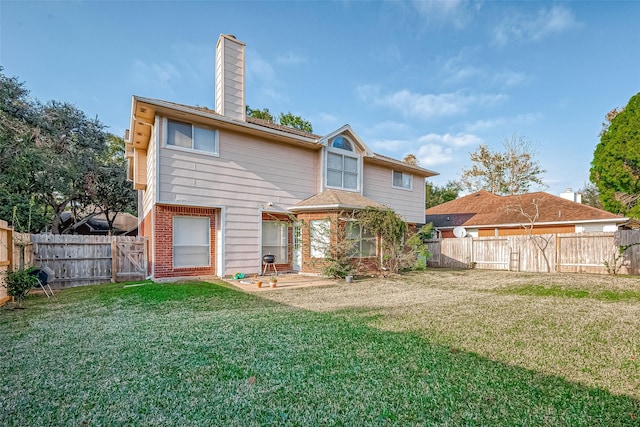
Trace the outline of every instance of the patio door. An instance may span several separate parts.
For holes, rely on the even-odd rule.
[[[302,230],[300,225],[295,224],[293,227],[293,234],[292,263],[292,269],[295,271],[301,271],[302,247]]]

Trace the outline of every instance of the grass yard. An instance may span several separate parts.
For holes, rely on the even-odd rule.
[[[353,284],[246,294],[224,284],[195,283],[155,284],[124,288],[120,283],[59,291],[54,299],[31,295],[25,302],[26,310],[0,309],[0,426],[199,425],[249,426],[256,425],[516,425],[617,426],[640,425],[640,280],[636,278],[582,275],[542,275],[474,270],[456,271],[433,270],[394,278],[359,281]]]

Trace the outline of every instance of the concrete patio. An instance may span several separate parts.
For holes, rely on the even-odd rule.
[[[323,277],[291,273],[284,273],[277,276],[278,280],[275,288],[271,288],[269,283],[270,275],[260,276],[255,277],[253,276],[242,279],[224,278],[224,281],[244,291],[250,292],[273,291],[285,289],[291,289],[315,286],[332,286],[338,284],[337,280]],[[262,281],[262,286],[258,287],[257,282]]]

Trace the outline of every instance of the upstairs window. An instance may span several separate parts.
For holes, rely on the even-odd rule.
[[[346,137],[342,136],[337,136],[332,139],[331,145],[332,147],[342,149],[348,151],[353,151],[353,147],[351,143]]]
[[[331,140],[327,149],[326,181],[326,185],[330,187],[347,189],[352,190],[358,190],[359,186],[359,156],[354,151],[354,145],[346,136],[336,136]]]
[[[166,142],[168,146],[178,147],[186,149],[190,149],[218,155],[218,131],[194,125],[189,123],[172,120],[167,120],[167,137]]]
[[[393,170],[393,187],[406,189],[411,190],[412,188],[412,184],[413,178],[412,174],[402,173],[404,172],[400,172]]]
[[[327,155],[327,186],[334,187],[358,190],[358,159],[354,157],[336,153],[329,152]]]

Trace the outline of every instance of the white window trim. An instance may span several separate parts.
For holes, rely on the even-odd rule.
[[[350,220],[346,222],[345,227],[346,227],[350,224],[355,224],[359,226],[359,237],[356,239],[348,239],[345,232],[345,237],[347,240],[356,242],[359,246],[358,253],[350,256],[348,258],[367,259],[376,258],[378,253],[378,240],[376,236],[372,234],[372,237],[366,238],[362,237],[364,228],[361,224],[354,220]],[[362,242],[365,240],[370,240],[374,241],[375,245],[375,254],[371,255],[362,256]]]
[[[174,269],[193,268],[207,268],[211,267],[211,221],[209,217],[192,216],[174,215],[172,218],[172,266]],[[175,240],[176,227],[175,226],[175,218],[203,218],[207,220],[207,245],[176,245]],[[175,250],[176,246],[180,247],[187,246],[208,247],[208,261],[207,265],[187,265],[175,266]]]
[[[401,171],[393,170],[392,169],[391,179],[391,183],[393,188],[402,190],[407,191],[412,191],[413,189],[413,183],[414,179],[413,178],[413,174],[409,174]],[[396,186],[394,183],[394,173],[400,173],[404,176],[405,175],[409,175],[411,178],[409,189],[403,186]]]
[[[326,188],[330,188],[348,191],[360,192],[362,184],[362,175],[363,171],[362,162],[362,156],[358,152],[350,151],[338,148],[327,146],[325,157],[324,174],[324,184]],[[328,155],[331,153],[352,158],[356,160],[358,169],[356,178],[357,188],[346,188],[343,186],[333,186],[328,184]],[[344,184],[344,162],[343,160],[342,181]]]
[[[220,157],[219,129],[217,129],[192,123],[170,118],[164,117],[162,126],[163,128],[163,148],[185,152],[196,153],[214,157]],[[205,129],[213,132],[214,134],[215,145],[217,149],[215,152],[177,146],[168,144],[168,121],[170,120],[183,123],[191,124],[192,128],[192,148],[193,146],[193,136],[195,133],[195,128]]]
[[[263,248],[266,246],[264,242],[263,234],[264,224],[267,223],[273,223],[280,224],[285,230],[284,236],[285,238],[284,245],[277,246],[271,245],[267,246],[275,247],[284,248],[286,256],[284,260],[280,259],[276,256],[276,264],[289,264],[289,224],[282,221],[274,220],[262,220],[261,229],[261,256],[266,255]]]
[[[328,147],[344,151],[351,153],[356,153],[355,149],[356,145],[354,143],[350,138],[343,134],[341,134],[333,137],[329,140]],[[333,144],[336,138],[342,138],[346,140],[351,146],[352,150],[348,150],[338,147],[334,147]]]
[[[326,258],[326,252],[330,247],[331,232],[330,231],[331,223],[329,219],[323,219],[321,220],[309,220],[309,235],[309,250],[310,258],[319,259]],[[321,226],[326,232],[326,234],[316,236],[313,234],[315,230],[319,230]],[[322,248],[314,248],[315,243],[320,243],[316,246],[322,246]],[[322,237],[322,241],[321,241],[316,237]],[[314,224],[320,224],[317,228]]]

